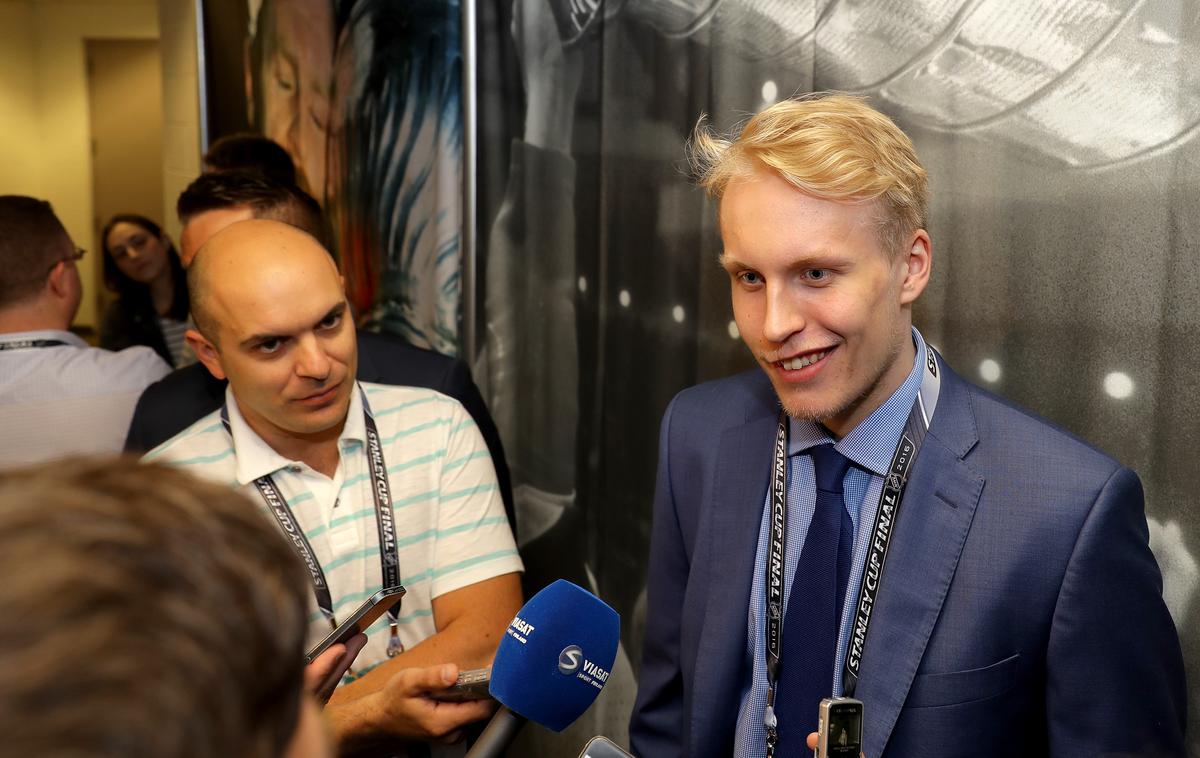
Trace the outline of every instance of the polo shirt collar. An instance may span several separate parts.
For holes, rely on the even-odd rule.
[[[225,403],[227,408],[236,463],[236,477],[239,485],[244,485],[288,467],[295,463],[275,451],[249,426],[239,409],[231,387],[227,385]],[[338,441],[340,451],[348,444],[355,441],[362,445],[365,441],[365,427],[363,416],[362,390],[357,381],[352,392],[346,421]]]
[[[922,368],[926,359],[926,345],[918,330],[913,326],[912,333],[916,354],[910,374],[896,391],[866,419],[836,443],[824,427],[815,421],[790,419],[789,440],[789,455],[797,455],[821,444],[834,443],[835,449],[858,466],[880,476],[885,476],[890,466],[892,457],[921,386]]]

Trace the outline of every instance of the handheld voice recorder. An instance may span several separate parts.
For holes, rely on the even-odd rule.
[[[860,701],[852,698],[840,697],[823,699],[819,706],[818,737],[817,747],[814,753],[815,758],[859,758],[861,749],[864,704]]]

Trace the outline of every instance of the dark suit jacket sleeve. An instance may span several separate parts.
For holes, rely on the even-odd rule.
[[[138,399],[123,448],[128,453],[140,454],[151,450],[221,406],[224,401],[225,382],[214,378],[201,364],[197,363],[177,370],[147,387]]]
[[[671,451],[672,422],[676,401],[672,401],[664,416],[660,434],[659,457],[648,572],[647,615],[638,693],[630,728],[631,747],[634,754],[646,758],[668,758],[682,755],[685,730],[683,680],[680,664],[680,638],[682,610],[689,571],[689,562],[676,509],[677,505],[671,473]]]
[[[459,400],[474,420],[487,446],[494,466],[498,484],[508,519],[515,536],[516,522],[510,475],[499,432],[477,386],[474,382],[465,363],[460,360],[454,360],[447,374],[443,392]]]
[[[1141,485],[1134,472],[1119,468],[1104,485],[1082,528],[1065,575],[1054,613],[1047,653],[1046,712],[1050,756],[1148,755],[1185,756],[1183,738],[1186,715],[1186,694],[1182,658],[1176,630],[1161,597],[1162,580],[1155,560],[1149,549]]]
[[[143,391],[137,402],[124,445],[124,452],[134,454],[141,454],[147,452],[158,445],[153,441],[159,436],[150,429],[152,419],[155,415],[147,406],[147,392]]]

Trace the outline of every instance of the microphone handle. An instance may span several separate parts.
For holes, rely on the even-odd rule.
[[[521,728],[527,722],[526,718],[510,710],[507,706],[501,705],[466,755],[466,758],[497,758],[501,756],[514,739]]]

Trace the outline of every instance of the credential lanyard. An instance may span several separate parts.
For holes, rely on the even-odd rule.
[[[51,339],[24,339],[4,342],[0,342],[0,351],[25,349],[36,348],[44,348],[69,345],[68,343],[61,340]]]
[[[852,696],[856,688],[866,636],[879,589],[882,572],[911,467],[924,440],[940,394],[940,374],[935,351],[927,345],[921,385],[884,480],[865,563],[861,585],[842,672],[843,696]],[[778,724],[773,707],[781,662],[781,642],[784,600],[784,569],[786,552],[788,440],[789,423],[785,412],[780,413],[776,434],[769,496],[770,518],[770,539],[766,563],[766,655],[768,690],[764,723],[767,739],[767,757],[771,758],[778,743]]]
[[[400,587],[401,582],[395,526],[390,487],[379,434],[368,404],[366,394],[360,388],[367,442],[366,451],[372,493],[375,505],[380,551],[382,588]],[[254,485],[309,573],[319,609],[333,628],[337,628],[330,589],[322,568],[307,538],[296,521],[292,511],[270,474],[255,479]],[[392,658],[404,650],[400,640],[398,610],[388,610],[390,633],[387,655]],[[221,421],[232,439],[232,431],[226,405],[221,408]]]

